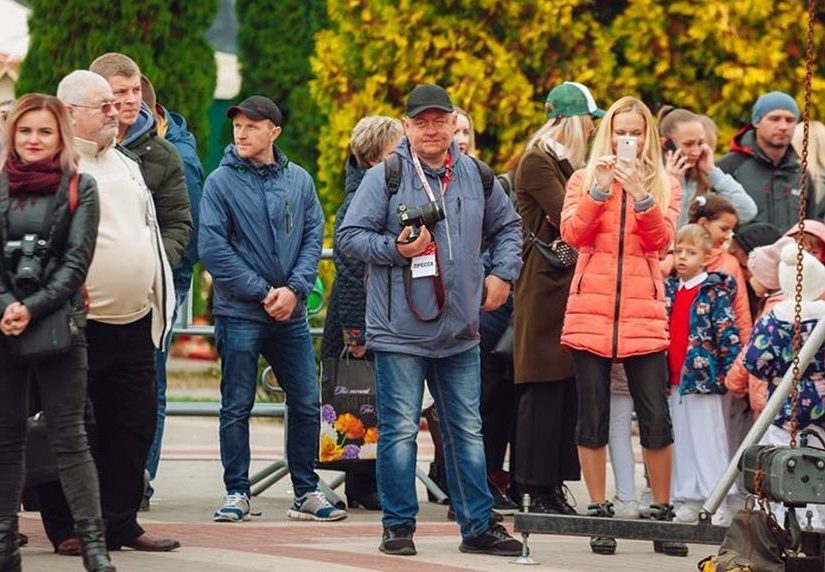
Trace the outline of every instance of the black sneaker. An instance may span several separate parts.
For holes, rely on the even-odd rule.
[[[410,527],[402,524],[384,528],[382,539],[379,549],[383,553],[391,555],[411,556],[417,553],[413,539],[414,530]]]
[[[678,557],[686,557],[689,551],[687,545],[681,542],[669,541],[653,541],[655,552]],[[672,504],[650,504],[650,518],[654,520],[671,522],[674,518],[674,512]]]
[[[459,551],[467,553],[487,554],[499,556],[520,556],[522,553],[522,543],[511,536],[501,524],[491,522],[491,526],[487,532],[475,537],[463,539],[459,547]]]

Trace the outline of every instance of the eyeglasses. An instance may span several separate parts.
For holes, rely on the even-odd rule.
[[[69,104],[76,107],[92,109],[96,109],[104,114],[108,114],[113,109],[117,112],[119,112],[121,108],[121,103],[114,101],[105,101],[99,104],[95,105]]]

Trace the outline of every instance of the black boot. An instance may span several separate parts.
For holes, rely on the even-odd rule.
[[[597,554],[601,554],[610,555],[615,554],[617,544],[615,538],[607,536],[594,536],[590,538],[590,545],[591,551]],[[609,500],[601,503],[592,503],[588,505],[588,510],[587,515],[591,517],[609,518],[613,518],[613,505]]]
[[[75,530],[80,541],[84,566],[87,571],[94,572],[114,572],[116,569],[110,559],[105,540],[104,523],[102,519],[85,519],[75,522]]]
[[[0,518],[0,572],[20,572],[21,568],[21,558],[19,550],[17,526],[18,521],[17,516],[12,517],[4,517]]]
[[[654,541],[654,551],[658,553],[663,553],[667,555],[685,557],[688,555],[688,548],[686,544],[680,542],[668,541]],[[654,520],[663,521],[672,521],[674,518],[674,509],[672,504],[650,504],[650,518]]]
[[[552,488],[548,499],[551,505],[559,514],[572,515],[576,515],[578,514],[575,508],[575,504],[571,504],[568,497],[572,498],[572,495],[566,485],[559,485],[559,486]],[[612,504],[611,506],[611,514],[612,512]]]

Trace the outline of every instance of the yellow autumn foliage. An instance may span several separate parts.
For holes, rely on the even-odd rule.
[[[766,0],[633,0],[622,2],[579,0],[328,0],[329,27],[316,36],[311,92],[326,119],[320,132],[318,187],[328,215],[332,215],[343,197],[343,168],[351,129],[360,117],[374,113],[401,117],[405,95],[416,83],[435,82],[447,88],[455,103],[473,115],[481,158],[501,170],[543,120],[543,100],[548,90],[565,79],[588,84],[602,108],[623,95],[636,95],[655,107],[664,102],[709,114],[720,125],[720,152],[725,149],[732,133],[749,119],[751,106],[760,93],[776,89],[791,92],[801,104],[805,46],[806,2]],[[814,74],[813,117],[825,118],[825,79]],[[817,60],[823,60],[823,28],[820,21],[816,30]]]

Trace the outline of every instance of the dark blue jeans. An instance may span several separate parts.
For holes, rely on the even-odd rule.
[[[144,494],[147,499],[153,496],[154,490],[149,483],[156,478],[160,457],[163,437],[165,428],[167,377],[166,364],[168,357],[168,352],[172,339],[172,335],[170,331],[161,348],[155,351],[156,384],[157,396],[157,419],[155,435],[147,462],[146,472],[148,477],[146,490]],[[177,320],[179,310],[186,298],[187,290],[181,292],[176,290],[176,305],[172,321],[173,325]]]
[[[215,332],[217,348],[221,358],[222,379],[221,384],[222,401],[219,434],[225,486],[228,493],[250,493],[249,475],[250,457],[249,434],[249,416],[255,401],[259,355],[263,356],[272,367],[279,384],[286,394],[288,417],[286,432],[286,453],[295,497],[317,490],[318,477],[314,471],[314,464],[317,452],[320,417],[319,404],[319,391],[315,359],[308,325],[304,317],[286,322],[264,323],[245,319],[217,316],[215,322]]]
[[[378,487],[384,514],[382,522],[385,527],[404,524],[414,528],[418,506],[415,484],[415,472],[417,451],[416,438],[418,432],[425,378],[434,398],[441,429],[449,493],[464,539],[487,532],[493,503],[486,479],[487,475],[479,409],[480,393],[479,347],[464,352],[444,358],[427,358],[398,353],[376,352],[376,372],[379,433],[377,463]]]

